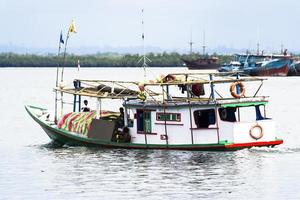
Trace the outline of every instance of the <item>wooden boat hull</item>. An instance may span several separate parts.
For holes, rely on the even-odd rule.
[[[222,142],[215,144],[193,144],[171,145],[165,145],[147,144],[125,143],[120,143],[104,140],[95,139],[86,137],[81,135],[57,128],[55,124],[48,123],[38,117],[32,110],[33,109],[47,110],[45,109],[32,106],[25,106],[26,110],[29,114],[42,128],[46,133],[54,142],[62,145],[77,146],[89,146],[109,148],[114,148],[137,149],[154,149],[177,150],[202,151],[217,151],[236,150],[246,148],[255,147],[270,146],[272,147],[283,143],[283,140],[280,139],[272,141],[264,142],[256,142],[236,144],[230,143]]]
[[[201,59],[190,61],[192,60],[188,60],[182,59],[182,60],[190,70],[215,70],[219,68],[220,66],[220,64],[215,62],[210,62],[206,60]]]

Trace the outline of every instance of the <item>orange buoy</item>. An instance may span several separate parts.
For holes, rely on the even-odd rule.
[[[245,87],[243,83],[241,82],[235,82],[231,84],[230,87],[230,91],[231,95],[235,98],[242,98],[240,97],[244,96],[245,92]],[[235,90],[237,86],[240,88],[240,93],[237,93]]]

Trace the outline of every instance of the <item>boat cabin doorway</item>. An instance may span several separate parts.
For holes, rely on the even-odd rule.
[[[147,110],[137,110],[137,131],[141,133],[151,133],[152,129],[151,124],[151,111]]]

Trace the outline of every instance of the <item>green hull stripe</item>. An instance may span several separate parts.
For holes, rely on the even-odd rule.
[[[229,149],[225,146],[233,144],[232,142],[225,140],[218,143],[208,144],[178,144],[174,145],[156,144],[129,143],[118,143],[105,140],[102,140],[84,137],[81,136],[76,133],[71,132],[57,128],[56,125],[50,125],[39,119],[32,111],[32,109],[43,111],[48,110],[33,106],[25,106],[26,110],[29,114],[45,131],[51,139],[63,144],[79,145],[102,146],[118,148],[129,148],[152,149],[169,149],[192,150],[232,150],[244,148],[249,148],[247,147],[238,147]],[[277,138],[276,140],[281,140]]]
[[[223,104],[220,106],[224,108],[231,107],[245,107],[252,106],[261,105],[265,105],[268,103],[266,102],[248,102],[246,103],[239,103],[227,104]]]

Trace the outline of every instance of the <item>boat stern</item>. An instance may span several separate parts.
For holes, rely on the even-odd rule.
[[[231,123],[232,133],[231,137],[228,133],[227,137],[228,139],[222,138],[225,140],[222,140],[224,144],[226,149],[237,149],[254,147],[271,146],[271,147],[282,144],[283,140],[279,138],[278,137],[276,133],[275,122],[271,119],[266,119],[262,120],[259,120],[255,122],[239,122]],[[230,127],[229,125],[226,127]]]

